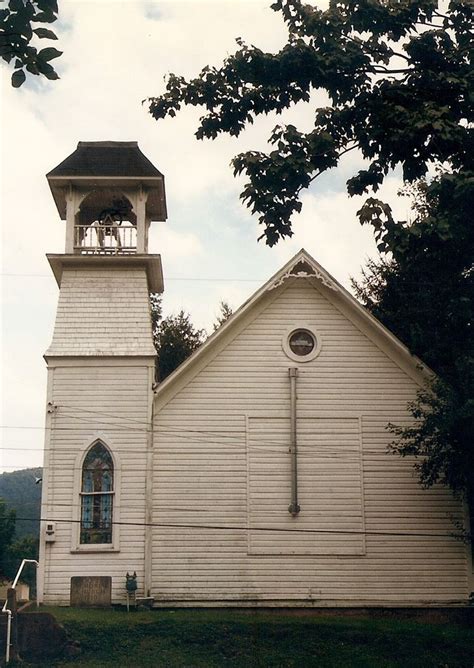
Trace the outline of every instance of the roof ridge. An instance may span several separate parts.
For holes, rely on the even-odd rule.
[[[105,147],[109,148],[120,147],[138,147],[138,141],[122,141],[106,140],[104,141],[79,141],[77,147],[77,148],[84,147]]]

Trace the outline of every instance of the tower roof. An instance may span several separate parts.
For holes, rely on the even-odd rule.
[[[54,199],[60,216],[64,220],[66,216],[66,191],[69,186],[85,189],[108,188],[130,188],[145,187],[148,193],[147,212],[151,220],[164,221],[167,217],[164,176],[140,150],[136,141],[123,142],[113,141],[85,142],[79,141],[76,150],[46,175]]]
[[[75,151],[47,174],[47,178],[56,177],[133,177],[137,178],[144,177],[162,177],[161,173],[140,150],[136,141],[124,142],[113,141],[85,142],[80,141]]]

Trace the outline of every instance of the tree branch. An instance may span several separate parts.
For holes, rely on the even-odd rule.
[[[311,183],[327,169],[325,168],[316,172],[311,178],[308,185],[301,185],[295,192],[296,196],[304,189],[308,188]],[[338,160],[345,154],[359,147],[359,143],[357,141],[356,143],[338,153]]]
[[[406,75],[410,73],[415,71],[415,69],[413,68],[397,69],[393,69],[385,68],[381,66],[376,66],[372,69],[376,73],[391,74],[404,74]]]

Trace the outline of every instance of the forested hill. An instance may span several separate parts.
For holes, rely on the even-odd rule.
[[[0,474],[0,497],[4,499],[8,508],[15,509],[17,515],[15,538],[17,539],[27,535],[34,535],[36,538],[39,534],[39,526],[41,495],[42,483],[36,484],[36,480],[42,477],[42,468],[31,468]],[[31,518],[22,520],[20,518]]]

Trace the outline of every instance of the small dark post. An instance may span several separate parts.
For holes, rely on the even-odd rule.
[[[10,648],[10,660],[16,659],[18,656],[17,647],[18,649],[18,634],[17,611],[17,604],[16,589],[8,588],[7,593],[7,607],[11,612],[11,625]]]

